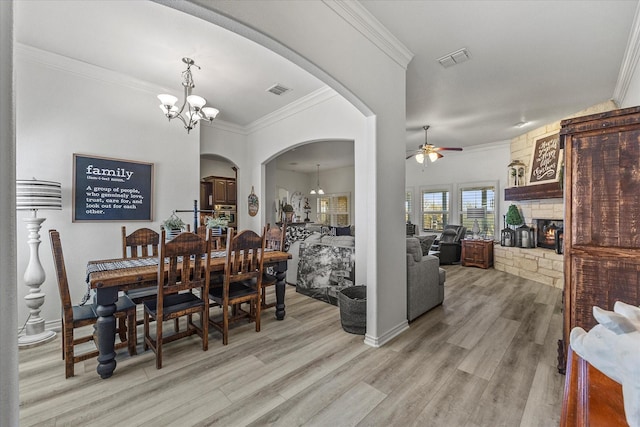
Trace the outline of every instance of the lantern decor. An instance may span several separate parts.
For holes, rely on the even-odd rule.
[[[523,248],[530,248],[531,246],[531,239],[530,241],[531,232],[530,234],[531,228],[529,227],[525,224],[521,225],[523,226],[518,227],[516,231],[520,236],[520,243],[521,241],[520,247]]]
[[[502,230],[501,241],[502,246],[514,246],[521,247],[521,236],[514,230],[510,227],[506,227]],[[513,226],[513,227],[521,225],[525,221],[523,221],[518,209],[517,206],[513,204],[509,206],[505,219],[507,226]]]
[[[508,182],[511,187],[517,187],[525,185],[526,167],[524,163],[519,160],[513,160],[508,166]]]
[[[509,247],[514,245],[515,241],[515,233],[512,229],[508,228],[505,223],[504,228],[505,226],[505,228],[501,230],[501,240],[500,242],[502,246],[504,246]]]

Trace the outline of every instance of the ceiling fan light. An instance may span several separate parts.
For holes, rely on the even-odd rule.
[[[438,153],[434,152],[430,152],[428,155],[430,161],[433,162],[434,162],[439,158]]]
[[[417,153],[415,157],[416,161],[421,164],[424,162],[424,154],[422,153]]]

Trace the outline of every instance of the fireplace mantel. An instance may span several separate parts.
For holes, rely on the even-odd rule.
[[[505,188],[505,200],[508,201],[533,200],[563,198],[563,190],[558,182],[554,182],[550,183],[517,187]]]

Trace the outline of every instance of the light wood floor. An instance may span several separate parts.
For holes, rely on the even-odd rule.
[[[20,351],[20,426],[85,425],[134,425],[307,426],[551,426],[558,425],[564,377],[556,373],[556,341],[561,335],[560,290],[494,270],[447,266],[445,305],[432,310],[409,325],[411,329],[378,350],[363,344],[363,337],[346,333],[341,329],[338,308],[296,293],[292,287],[287,287],[287,315],[285,321],[275,321],[272,307],[263,314],[262,332],[256,333],[248,323],[232,329],[229,346],[222,347],[219,333],[211,331],[209,351],[203,352],[195,336],[166,345],[164,352],[164,368],[156,371],[152,352],[129,358],[125,351],[118,354],[118,367],[113,377],[102,381],[95,372],[95,359],[76,364],[76,377],[65,380],[59,339],[39,347]]]

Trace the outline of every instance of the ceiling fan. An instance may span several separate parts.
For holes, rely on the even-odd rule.
[[[419,146],[418,150],[412,151],[407,153],[406,159],[408,159],[415,156],[416,161],[422,164],[427,157],[431,162],[435,162],[436,160],[445,157],[438,151],[461,151],[464,149],[457,147],[436,147],[433,145],[428,143],[427,136],[427,132],[430,126],[426,125],[422,127],[425,131],[425,143]]]

